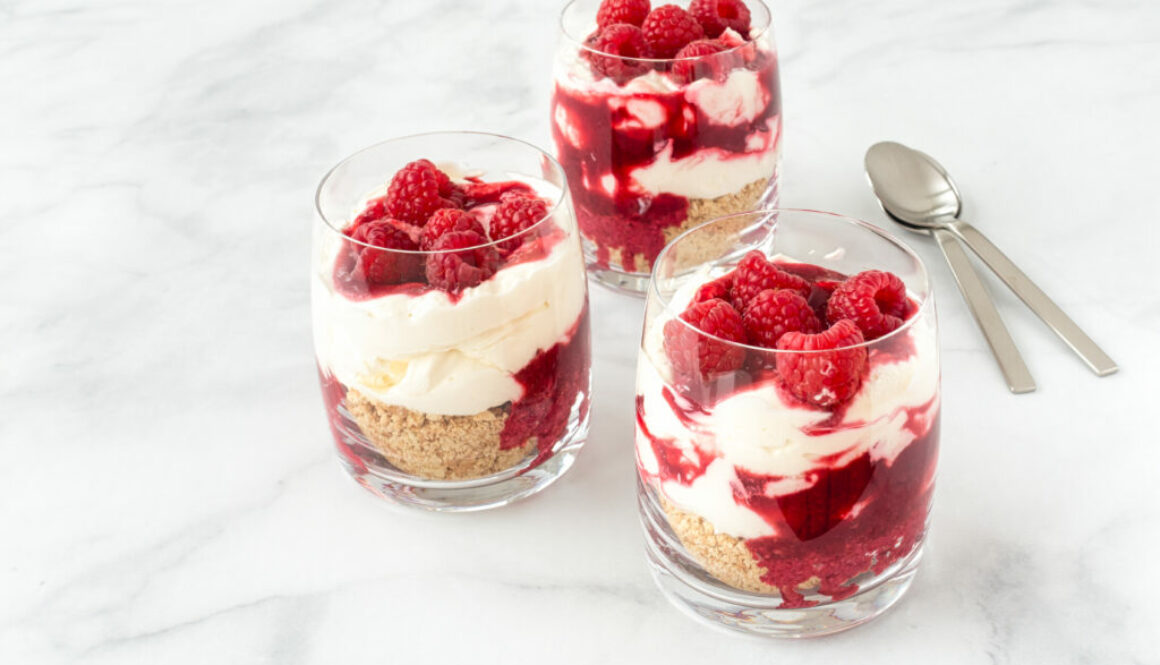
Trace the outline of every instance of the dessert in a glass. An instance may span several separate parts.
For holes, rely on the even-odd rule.
[[[569,468],[587,433],[590,374],[590,342],[585,268],[564,175],[556,162],[537,148],[510,138],[464,131],[405,137],[376,145],[350,156],[326,175],[318,190],[312,273],[312,299],[315,346],[327,414],[342,463],[361,485],[394,502],[437,510],[473,510],[503,505],[544,488]]]
[[[940,381],[935,313],[925,269],[915,254],[892,237],[863,222],[814,211],[769,210],[724,217],[687,232],[661,251],[650,288],[638,371],[636,457],[640,483],[639,504],[654,578],[674,603],[691,613],[749,633],[795,637],[836,632],[873,618],[899,599],[910,584],[921,554],[933,490],[939,437]]]
[[[697,0],[654,6],[647,0],[573,0],[563,9],[551,104],[551,126],[557,157],[566,172],[576,208],[589,270],[601,283],[629,292],[644,293],[652,263],[664,245],[682,232],[714,217],[776,205],[782,122],[777,56],[773,45],[769,9],[759,0]]]

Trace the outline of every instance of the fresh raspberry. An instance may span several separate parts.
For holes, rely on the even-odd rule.
[[[387,216],[384,197],[370,200],[362,212],[357,215],[351,224],[349,230],[353,231],[366,222],[382,219]]]
[[[370,246],[351,245],[357,254],[352,273],[353,277],[360,278],[368,285],[380,285],[404,283],[420,279],[422,260],[420,255],[388,251],[392,249],[414,251],[419,249],[405,229],[401,228],[392,220],[385,219],[366,222],[354,229],[349,236],[354,240]]]
[[[491,238],[498,240],[497,244],[502,254],[509,254],[519,248],[527,238],[528,234],[518,237],[513,237],[544,219],[548,214],[548,203],[541,198],[529,196],[519,193],[510,193],[502,196],[500,204],[497,208],[489,224]]]
[[[407,235],[416,246],[421,248],[422,241],[423,227],[396,220],[390,220],[393,226]]]
[[[811,290],[808,282],[800,277],[781,270],[768,260],[760,251],[755,250],[748,253],[739,264],[735,271],[732,297],[733,305],[743,312],[750,301],[765,289],[788,289],[796,291],[804,298],[808,298]]]
[[[594,45],[599,54],[591,54],[591,66],[597,74],[609,77],[618,82],[623,82],[647,71],[648,65],[633,58],[649,58],[651,53],[640,28],[626,24],[613,24],[602,30]]]
[[[745,361],[746,351],[721,340],[746,344],[747,338],[741,315],[728,303],[718,298],[691,305],[679,317],[697,330],[672,319],[664,326],[665,340],[664,345],[675,373],[680,377],[707,377],[711,375],[733,371],[741,367]]]
[[[701,59],[722,52],[723,48],[714,42],[707,40],[698,40],[688,44],[680,49],[675,56],[678,60],[672,66],[672,75],[677,82],[688,83],[699,77],[703,77],[707,74],[715,74],[717,68],[712,60]]]
[[[827,320],[833,322],[848,318],[857,325],[868,340],[876,339],[898,328],[907,314],[908,304],[905,285],[901,279],[889,272],[870,270],[852,276],[836,288],[827,303]]]
[[[733,278],[734,272],[730,273],[702,285],[697,291],[693,298],[693,303],[699,303],[714,299],[720,299],[730,303],[731,297],[730,293],[733,285]]]
[[[693,0],[689,7],[689,12],[699,23],[708,37],[713,38],[717,37],[728,28],[732,29],[744,37],[749,33],[751,16],[750,11],[742,0]]]
[[[396,173],[390,182],[385,200],[386,212],[395,219],[421,226],[426,223],[428,217],[438,209],[446,207],[455,207],[454,203],[442,197],[440,190],[440,176],[447,177],[426,160],[417,160],[406,165]]]
[[[602,29],[613,24],[624,23],[639,27],[649,13],[651,8],[649,0],[603,0],[596,14],[598,26]]]
[[[430,250],[438,239],[449,232],[471,231],[481,236],[487,236],[484,228],[474,216],[462,210],[454,208],[443,208],[435,212],[429,219],[427,223],[421,230],[420,247],[425,250]]]
[[[453,293],[478,285],[493,275],[499,269],[501,257],[494,247],[486,245],[487,239],[479,234],[471,231],[454,231],[441,236],[431,248],[435,253],[428,256],[426,266],[426,276],[431,285],[442,290]]]
[[[777,372],[789,392],[802,401],[823,408],[831,408],[848,400],[858,391],[867,367],[867,350],[862,346],[855,346],[864,342],[864,337],[854,322],[844,319],[834,324],[827,330],[817,334],[790,331],[784,334],[777,343],[776,348],[782,351],[801,351],[805,353],[778,353],[775,361]]]
[[[669,4],[653,9],[644,20],[641,30],[654,58],[671,58],[683,47],[689,43],[704,37],[704,30],[694,17],[678,6]]]
[[[415,162],[425,165],[434,172],[438,185],[440,196],[454,205],[444,207],[450,207],[463,208],[466,198],[466,193],[463,187],[453,182],[447,174],[441,170],[433,163],[425,159],[420,159]]]
[[[782,335],[788,332],[800,332],[811,334],[819,332],[821,325],[816,315],[805,298],[794,290],[764,290],[751,300],[743,315],[743,320],[751,343],[768,348],[775,348]]]

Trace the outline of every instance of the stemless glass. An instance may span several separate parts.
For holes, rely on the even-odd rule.
[[[574,0],[563,8],[551,106],[551,123],[557,158],[566,171],[574,199],[589,271],[602,284],[631,293],[644,293],[652,263],[664,245],[682,232],[714,217],[776,205],[782,125],[778,62],[770,26],[770,10],[759,0],[745,0],[751,14],[748,35],[729,30],[716,37],[722,51],[694,57],[639,58],[611,57],[596,50],[598,0]]]
[[[500,506],[542,490],[566,472],[587,437],[590,384],[590,341],[586,274],[565,174],[553,158],[533,146],[508,137],[470,132],[443,132],[399,138],[371,146],[343,160],[324,177],[317,191],[312,274],[312,302],[315,349],[327,415],[341,462],[354,479],[373,493],[398,504],[443,511],[469,511]],[[394,235],[353,231],[368,220],[418,236],[431,229],[384,220],[386,184],[404,165],[419,159],[431,160],[457,183],[448,207],[462,206],[485,228],[504,199],[536,196],[544,216],[514,235],[500,237],[499,225],[481,229],[476,246],[400,249],[380,238]],[[443,275],[474,274],[472,265],[491,266],[480,283],[457,289]]]
[[[864,222],[822,212],[786,209],[743,213],[708,222],[676,238],[657,259],[648,296],[636,393],[638,500],[649,562],[656,582],[674,604],[694,616],[744,632],[781,637],[801,637],[836,632],[872,619],[896,602],[909,587],[921,556],[933,490],[939,434],[940,382],[935,309],[925,268],[918,257],[897,239]],[[751,314],[744,315],[741,333],[726,325],[733,317],[717,316],[715,335],[689,324],[685,308],[716,295],[751,309],[753,300],[740,300],[745,279],[730,287],[732,269],[755,249],[774,261],[801,293],[825,330],[828,297],[845,279],[867,270],[887,271],[900,278],[896,329],[861,343],[861,331],[831,345],[788,344],[767,348],[735,340],[752,341]],[[844,319],[818,337],[865,325]]]

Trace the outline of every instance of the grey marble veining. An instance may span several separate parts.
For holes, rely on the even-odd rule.
[[[471,517],[400,514],[380,505],[344,478],[333,458],[314,375],[306,284],[312,191],[325,169],[349,152],[388,136],[452,127],[497,131],[548,144],[546,103],[558,2],[368,1],[1,0],[0,10],[0,541],[0,663],[670,662],[1158,663],[1160,507],[1160,441],[1154,413],[1160,364],[1157,216],[1150,195],[1160,177],[1154,121],[1160,114],[1160,4],[1138,1],[994,0],[966,3],[775,0],[772,4],[781,51],[786,118],[784,204],[833,210],[884,224],[860,173],[861,153],[874,141],[893,138],[933,153],[959,179],[970,216],[1122,363],[1120,375],[1098,380],[996,281],[992,290],[1042,389],[1033,395],[1009,396],[933,247],[911,236],[939,287],[944,386],[944,441],[931,548],[910,597],[878,622],[822,642],[782,644],[730,637],[695,625],[669,607],[647,578],[633,500],[631,382],[641,303],[594,289],[595,391],[593,437],[572,473],[544,495],[506,510]]]

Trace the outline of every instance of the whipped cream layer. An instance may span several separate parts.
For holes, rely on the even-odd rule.
[[[690,464],[705,467],[705,471],[687,484],[659,477],[660,468],[650,437],[637,429],[637,461],[642,472],[660,482],[662,492],[677,506],[709,520],[717,531],[745,539],[778,534],[773,526],[734,498],[738,469],[770,477],[763,490],[769,498],[791,494],[811,486],[811,471],[820,467],[840,467],[868,452],[872,462],[892,463],[908,445],[926,433],[939,409],[939,366],[933,317],[921,311],[905,330],[895,334],[907,336],[914,350],[904,358],[886,357],[871,345],[867,377],[835,423],[830,412],[810,408],[786,396],[774,379],[747,386],[707,407],[682,409],[682,402],[667,380],[670,370],[663,345],[664,318],[654,323],[644,341],[646,357],[638,364],[637,389],[642,419],[652,437],[670,442]],[[675,300],[684,303],[690,299],[695,289],[682,289]],[[666,389],[673,392],[672,404],[663,394]]]
[[[609,78],[595,78],[586,61],[578,57],[557,76],[557,83],[565,93],[589,103],[608,105],[613,122],[611,129],[622,132],[659,131],[670,120],[668,107],[658,98],[680,95],[687,104],[688,123],[703,122],[725,128],[741,128],[754,123],[770,103],[771,91],[759,72],[736,67],[722,80],[703,78],[688,84],[678,84],[672,77],[654,70],[619,85]],[[676,159],[671,139],[656,146],[656,157],[647,163],[632,169],[627,179],[619,181],[611,172],[586,171],[582,179],[584,188],[615,198],[619,188],[626,188],[629,194],[643,196],[667,193],[689,198],[716,198],[737,192],[750,183],[773,177],[780,157],[781,116],[775,114],[750,132],[743,151],[726,150],[708,145]],[[561,137],[577,150],[583,150],[583,132],[564,105],[555,105],[552,120]]]
[[[674,159],[672,146],[667,144],[650,164],[634,169],[631,174],[634,190],[656,194],[666,192],[689,198],[713,199],[736,192],[753,182],[769,178],[776,170],[780,155],[779,138],[780,124],[778,119],[768,121],[768,132],[751,135],[746,152],[736,153],[715,148],[702,148],[685,157]]]
[[[578,242],[570,235],[551,245],[550,252],[542,259],[505,266],[485,282],[463,291],[455,301],[439,289],[416,294],[396,293],[365,300],[350,300],[335,289],[332,278],[334,259],[341,241],[340,237],[316,259],[313,282],[314,334],[319,363],[345,385],[384,403],[432,414],[469,416],[520,398],[524,389],[513,377],[538,353],[564,339],[581,314],[586,297],[584,265]],[[558,225],[564,229],[574,228],[570,223]]]

